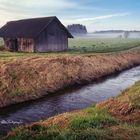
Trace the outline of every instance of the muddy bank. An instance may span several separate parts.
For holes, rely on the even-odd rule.
[[[0,64],[0,106],[1,108],[9,105],[18,103],[39,98],[49,93],[52,93],[64,88],[70,86],[74,84],[81,84],[84,82],[89,82],[104,76],[106,76],[114,73],[123,71],[123,70],[140,64],[140,53],[121,53],[119,54],[112,54],[96,55],[74,56],[67,56],[59,58],[57,57],[51,57],[45,58],[41,57],[25,59],[14,60],[7,62],[1,61]]]

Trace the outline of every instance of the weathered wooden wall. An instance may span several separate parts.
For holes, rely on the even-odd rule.
[[[51,52],[64,51],[68,49],[68,38],[67,34],[58,23],[54,20],[47,28],[47,29],[44,30],[35,40],[35,45],[36,43],[35,50],[37,52]]]
[[[19,38],[17,39],[18,41],[18,51],[23,52],[34,52],[34,48],[35,44],[34,39],[27,38],[29,39],[25,38],[27,39],[23,38]]]
[[[10,51],[14,51],[25,52],[34,52],[34,48],[35,44],[33,39],[31,39],[27,38],[29,39],[25,38],[27,39],[23,38],[13,39],[9,38],[5,38],[4,40],[5,44],[5,48]]]
[[[10,51],[14,51],[15,45],[15,40],[10,38],[4,38],[5,48],[5,49]]]

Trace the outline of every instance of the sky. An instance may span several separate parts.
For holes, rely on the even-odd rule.
[[[53,16],[57,16],[65,26],[69,25],[70,24],[81,24],[86,25],[89,32],[91,32],[99,30],[140,30],[140,0],[0,0],[0,26],[4,25],[7,21],[23,19],[28,18],[40,17]]]

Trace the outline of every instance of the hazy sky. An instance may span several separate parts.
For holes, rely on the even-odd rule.
[[[11,20],[15,20],[24,18],[51,16],[56,16],[62,21],[64,25],[66,25],[74,23],[78,23],[86,25],[88,29],[88,31],[103,30],[110,29],[115,29],[140,30],[140,0],[0,0],[0,26],[1,26],[7,21]]]

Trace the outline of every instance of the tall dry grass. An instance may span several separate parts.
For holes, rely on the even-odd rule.
[[[140,64],[140,53],[120,53],[118,54],[110,54],[96,55],[74,56],[67,56],[59,58],[57,57],[51,57],[45,58],[41,57],[15,60],[7,62],[0,61],[0,107],[4,107],[9,105],[34,99],[39,98],[49,93],[51,93],[72,85],[75,84],[80,84],[86,81],[89,82],[96,79],[100,78],[100,77],[115,73],[134,66]]]

